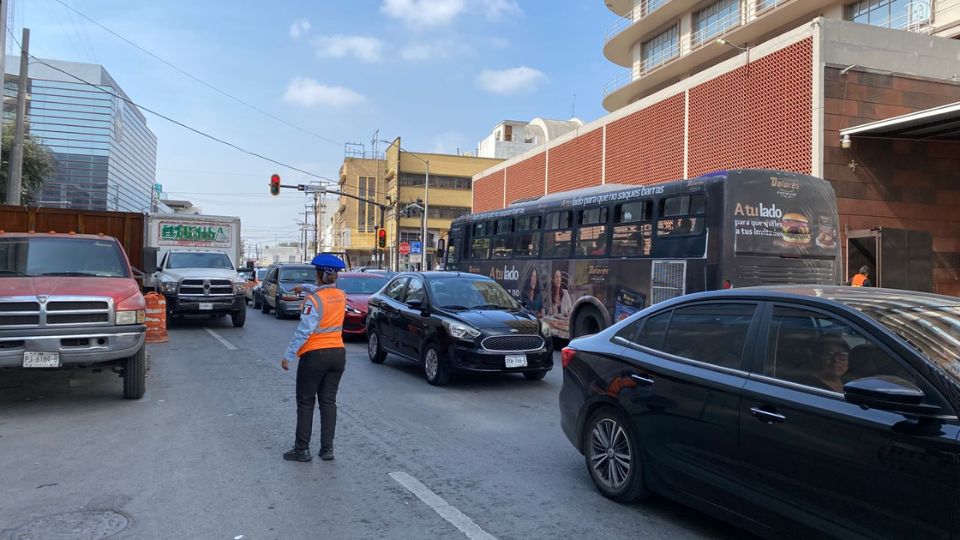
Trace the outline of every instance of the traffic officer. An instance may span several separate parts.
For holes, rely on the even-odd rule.
[[[873,287],[872,283],[869,278],[870,274],[870,268],[865,265],[860,267],[858,273],[851,278],[850,285],[854,287]]]
[[[303,302],[299,326],[281,361],[282,370],[289,370],[289,362],[299,358],[296,383],[297,422],[294,448],[283,454],[285,460],[308,462],[312,460],[309,448],[313,427],[313,410],[316,398],[319,402],[321,429],[320,459],[327,461],[334,459],[333,443],[336,423],[336,394],[345,367],[346,355],[342,334],[346,303],[346,297],[343,291],[335,287],[338,272],[346,266],[337,256],[322,254],[315,257],[311,264],[316,267],[318,287],[303,287],[312,293]]]

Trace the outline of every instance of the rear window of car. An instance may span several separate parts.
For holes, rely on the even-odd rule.
[[[279,271],[279,280],[281,281],[306,283],[316,281],[316,270],[312,267],[295,267],[289,268],[281,267]]]

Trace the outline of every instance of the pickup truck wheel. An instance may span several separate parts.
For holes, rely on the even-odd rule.
[[[134,355],[126,359],[123,374],[123,390],[124,398],[129,399],[141,399],[145,392],[146,359],[145,346],[142,346],[140,350]]]
[[[231,313],[231,319],[233,326],[237,328],[241,328],[244,326],[246,315],[246,304],[243,304],[240,309]]]

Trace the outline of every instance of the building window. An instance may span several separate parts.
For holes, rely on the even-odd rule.
[[[679,30],[676,24],[660,34],[642,44],[642,58],[644,71],[650,70],[663,64],[679,55]]]
[[[468,177],[460,177],[430,174],[430,188],[465,190],[471,190],[472,179]],[[424,187],[425,175],[409,173],[401,173],[399,176],[399,185],[407,187]]]
[[[670,0],[635,0],[635,10],[638,6],[640,9],[641,16],[645,16],[655,11],[664,5]]]
[[[358,201],[358,215],[357,219],[358,223],[357,228],[360,233],[374,232],[376,216],[376,206],[371,203]],[[366,199],[375,200],[376,194],[376,178],[372,177],[359,177],[358,182],[358,196]]]
[[[846,7],[846,18],[850,21],[888,28],[909,30],[916,29],[921,25],[930,22],[930,0],[861,0]]]
[[[741,25],[741,17],[740,0],[720,0],[700,10],[693,13],[693,46],[699,46],[713,38],[724,33],[727,29]]]

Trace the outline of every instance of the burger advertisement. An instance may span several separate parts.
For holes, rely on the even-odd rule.
[[[732,215],[735,251],[739,253],[834,255],[838,247],[837,236],[836,210],[832,193],[817,193],[818,185],[800,179],[785,177],[746,178],[738,184],[737,194],[730,202],[729,211]]]

